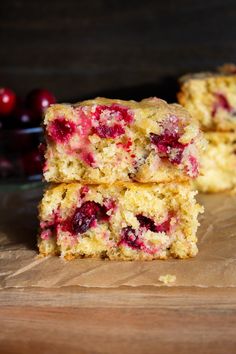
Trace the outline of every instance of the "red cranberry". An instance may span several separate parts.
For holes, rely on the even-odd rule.
[[[159,232],[163,232],[168,233],[170,231],[170,227],[171,217],[167,217],[169,218],[161,224],[157,225],[156,226],[155,228],[157,229],[154,231]]]
[[[111,107],[112,110],[116,112],[119,112],[119,117],[118,119],[125,122],[127,124],[131,124],[133,121],[133,115],[130,113],[129,108],[116,104],[112,104]]]
[[[95,126],[93,130],[99,137],[104,138],[115,138],[124,134],[125,132],[124,126],[133,122],[133,115],[130,113],[128,108],[115,104],[110,105],[112,106],[101,105],[97,107],[93,115],[93,119],[99,123]]]
[[[121,143],[122,142],[117,143],[117,147],[118,146],[124,149],[125,151],[130,152],[131,150],[132,143],[131,139],[129,139],[125,142]],[[131,156],[132,158],[132,155]]]
[[[114,200],[110,198],[105,198],[104,201],[104,205],[107,211],[109,211],[114,212],[117,208],[117,206],[115,200]]]
[[[95,165],[95,160],[93,155],[92,152],[91,152],[84,150],[83,150],[80,155],[80,158],[88,165],[92,167],[96,166]]]
[[[15,107],[16,100],[16,96],[14,92],[10,89],[6,88],[0,88],[0,115],[4,115],[2,116],[8,115],[12,113]]]
[[[40,154],[38,150],[34,150],[29,153],[24,155],[22,159],[23,166],[24,172],[27,176],[31,176],[40,174],[42,173],[42,169],[41,158]]]
[[[51,220],[44,221],[40,222],[40,227],[42,231],[45,230],[50,230],[52,234],[53,233],[57,233],[59,226],[60,225],[62,221],[61,219],[60,212],[59,208],[55,209],[57,210],[53,210],[52,215],[52,216]]]
[[[147,217],[142,215],[143,214],[140,214],[136,216],[139,222],[141,227],[145,227],[146,229],[151,231],[154,232],[156,231],[156,227],[154,221],[151,219]]]
[[[199,165],[197,160],[194,156],[190,156],[189,159],[190,168],[189,166],[187,169],[188,174],[194,178],[196,178],[198,176],[199,172]]]
[[[55,97],[50,91],[43,89],[38,89],[31,91],[27,97],[26,101],[28,106],[38,115],[41,116],[42,114],[50,105],[55,103],[56,101]]]
[[[140,214],[136,216],[140,224],[140,226],[145,228],[153,232],[165,232],[165,233],[169,232],[170,228],[170,224],[171,218],[170,216],[166,221],[165,220],[162,224],[156,225],[152,219],[142,215],[143,214]]]
[[[84,198],[89,191],[89,187],[86,185],[85,184],[82,188],[81,186],[80,193],[81,198]]]
[[[97,120],[100,120],[101,118],[101,114],[104,113],[105,110],[109,114],[108,119],[110,119],[112,115],[116,121],[123,121],[127,124],[128,124],[132,123],[133,119],[133,117],[131,113],[129,112],[129,108],[117,104],[113,104],[110,106],[102,105],[98,105],[95,111],[94,115]]]
[[[107,219],[106,210],[105,208],[98,203],[97,203],[93,201],[87,201],[79,208],[77,208],[72,218],[72,231],[77,234],[81,234],[86,232],[88,229],[92,227],[95,220],[103,220]]]
[[[182,159],[183,152],[186,146],[185,144],[182,144],[178,142],[179,136],[178,134],[165,131],[164,134],[159,135],[152,133],[151,132],[150,137],[151,143],[155,145],[157,149],[160,156],[161,157],[165,157],[169,159],[172,163],[176,164],[180,164]],[[174,150],[174,156],[172,156],[173,148]]]
[[[19,108],[15,111],[14,118],[14,122],[13,126],[19,128],[25,128],[37,126],[39,122],[37,120],[35,115],[32,110],[25,108]]]
[[[71,121],[66,120],[64,117],[58,117],[49,123],[48,128],[48,133],[51,138],[55,141],[61,143],[69,142],[68,141],[73,134],[75,133],[76,127],[75,123]]]
[[[213,118],[217,113],[219,109],[222,109],[228,112],[234,111],[230,104],[225,95],[224,95],[220,93],[217,93],[215,94],[216,100],[213,106],[212,113]]]
[[[141,249],[141,244],[143,243],[139,242],[138,237],[135,232],[135,230],[130,226],[126,226],[128,227],[123,228],[121,232],[121,239],[119,243],[120,244],[124,243],[128,245],[130,247],[136,249]]]
[[[125,132],[124,128],[120,125],[118,124],[114,124],[114,125],[110,127],[111,126],[101,125],[93,129],[99,137],[104,138],[114,138],[118,137],[123,134],[125,133]]]

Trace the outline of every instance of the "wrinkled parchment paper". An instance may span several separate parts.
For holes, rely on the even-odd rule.
[[[187,260],[176,260],[141,262],[122,262],[103,260],[82,259],[68,262],[55,257],[39,258],[35,247],[37,230],[37,205],[42,193],[42,186],[22,186],[9,191],[8,188],[0,187],[0,288],[17,287],[43,287],[47,288],[69,286],[97,287],[142,286],[164,286],[159,278],[167,274],[175,276],[177,280],[171,286],[227,287],[236,287],[236,196],[224,194],[199,196],[199,200],[205,207],[205,214],[200,217],[201,225],[198,232],[199,242],[199,254],[195,258]]]

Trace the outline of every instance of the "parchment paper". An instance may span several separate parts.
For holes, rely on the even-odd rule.
[[[122,262],[86,259],[67,261],[54,257],[44,258],[39,258],[35,247],[37,230],[37,205],[42,193],[42,186],[25,186],[11,190],[1,187],[0,192],[0,288],[15,287],[48,287],[78,286],[89,287],[152,286],[163,286],[164,284],[158,280],[160,276],[168,274],[175,275],[177,280],[169,286],[227,287],[236,287],[236,196],[226,194],[208,195],[201,195],[198,199],[205,207],[205,214],[200,217],[201,225],[198,232],[199,242],[199,254],[194,258],[187,260],[176,260],[141,262]]]

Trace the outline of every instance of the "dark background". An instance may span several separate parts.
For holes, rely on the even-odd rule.
[[[100,0],[96,1],[56,0],[41,1],[29,0],[6,0],[0,2],[0,86],[9,86],[20,95],[24,95],[33,88],[46,88],[53,91],[59,100],[74,101],[99,95],[136,99],[154,95],[165,98],[171,101],[175,99],[176,77],[187,72],[212,69],[226,62],[236,62],[236,0],[174,1],[138,1]]]

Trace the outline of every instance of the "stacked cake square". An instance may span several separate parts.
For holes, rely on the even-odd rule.
[[[47,189],[39,206],[40,232],[38,240],[39,251],[43,255],[57,254],[67,259],[79,257],[92,257],[128,260],[143,260],[193,257],[197,252],[197,239],[198,215],[203,209],[195,200],[196,191],[192,190],[192,182],[199,174],[199,156],[204,144],[198,125],[184,108],[176,104],[169,104],[157,98],[144,99],[140,102],[98,98],[73,105],[65,104],[52,105],[46,112],[44,122],[46,144],[44,174],[45,180],[52,183]]]
[[[181,87],[178,96],[179,103],[185,107],[195,119],[199,121],[201,129],[205,132],[205,137],[208,141],[208,145],[205,151],[203,152],[201,161],[202,165],[202,175],[197,178],[196,183],[196,187],[203,192],[217,192],[235,189],[236,185],[236,70],[235,66],[229,65],[225,65],[219,72],[213,73],[202,73],[184,76],[180,81]]]

